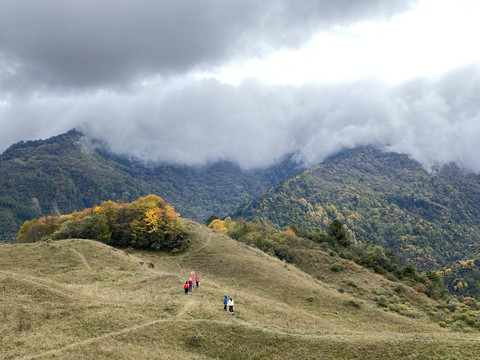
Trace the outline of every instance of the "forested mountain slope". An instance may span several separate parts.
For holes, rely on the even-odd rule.
[[[112,199],[119,199],[130,200],[151,192],[152,188],[145,182],[135,178],[125,166],[103,157],[91,149],[81,141],[81,134],[73,131],[66,134],[43,141],[34,141],[16,144],[3,153],[0,158],[0,239],[11,241],[23,221],[45,215],[57,215],[84,209],[105,200]]]
[[[234,213],[235,218],[242,217],[248,220],[255,219],[278,226],[294,224],[309,228],[317,227],[325,229],[332,220],[338,219],[347,227],[349,235],[357,241],[370,240],[397,251],[404,263],[413,262],[421,269],[435,267],[461,258],[478,249],[480,238],[480,177],[463,171],[456,166],[448,165],[430,174],[417,162],[404,155],[383,152],[372,147],[365,147],[343,152],[308,170],[268,190],[265,195],[247,204]]]
[[[45,140],[23,142],[13,145],[0,156],[0,241],[13,241],[20,226],[24,221],[46,215],[56,215],[69,213],[97,205],[106,200],[121,201],[131,201],[147,194],[157,194],[173,205],[182,215],[202,222],[213,213],[224,216],[241,204],[258,196],[271,186],[293,175],[298,169],[292,159],[287,159],[275,166],[259,170],[243,170],[228,162],[215,163],[201,167],[182,166],[169,164],[159,164],[155,166],[149,166],[111,155],[73,129],[68,133]]]

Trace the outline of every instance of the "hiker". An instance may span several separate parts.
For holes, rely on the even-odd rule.
[[[185,293],[185,295],[188,295],[189,288],[188,281],[185,281],[184,287]]]
[[[227,304],[227,305],[229,308],[229,313],[233,315],[235,313],[233,312],[234,300],[231,298],[233,297],[229,297]]]
[[[190,293],[191,292],[193,288],[193,282],[192,278],[189,278],[188,283]]]
[[[200,280],[198,275],[195,276],[196,287],[198,288]]]
[[[223,303],[224,305],[223,310],[226,311],[227,309],[227,304],[228,296],[226,295],[224,295]]]

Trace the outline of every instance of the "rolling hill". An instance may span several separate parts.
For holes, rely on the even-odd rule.
[[[157,252],[123,251],[89,240],[66,240],[28,244],[0,244],[0,278],[1,298],[0,357],[7,359],[112,359],[300,359],[408,359],[471,359],[478,355],[478,333],[453,332],[442,327],[420,314],[401,315],[376,304],[370,295],[374,292],[392,291],[398,285],[352,263],[345,262],[346,272],[334,273],[328,269],[330,254],[318,252],[312,270],[316,272],[316,277],[192,221],[185,221],[191,232],[191,246],[185,253],[175,256]],[[410,303],[426,311],[441,313],[435,302],[409,288],[405,290]],[[193,268],[200,275],[201,285],[190,295],[184,296],[182,286]],[[223,294],[230,294],[235,300],[235,316],[222,311]],[[350,286],[353,290],[352,284],[356,284],[355,290],[340,292],[338,288]]]
[[[333,219],[338,219],[345,225],[351,238],[357,241],[371,240],[400,254],[403,263],[413,262],[421,269],[437,268],[460,259],[478,250],[480,242],[480,177],[463,171],[454,165],[445,166],[429,174],[419,163],[405,155],[383,152],[373,147],[365,147],[342,152],[284,182],[271,188],[262,196],[243,206],[233,214],[233,218],[257,219],[262,222],[280,227],[295,224],[302,227],[326,229]]]

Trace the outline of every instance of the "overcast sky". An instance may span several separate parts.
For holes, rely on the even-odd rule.
[[[480,174],[480,49],[478,45],[480,2],[475,0],[180,0],[0,0],[0,152],[17,141],[45,138],[76,128],[90,137],[103,140],[113,151],[149,161],[170,161],[189,164],[200,164],[221,159],[234,161],[246,168],[272,164],[286,154],[293,153],[306,164],[315,164],[342,148],[368,144],[383,145],[394,151],[410,154],[427,166],[454,162]]]

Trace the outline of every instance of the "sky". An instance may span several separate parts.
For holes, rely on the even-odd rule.
[[[428,168],[452,162],[480,174],[480,73],[480,49],[478,45],[480,2],[473,0],[241,0],[14,0],[0,0],[0,153],[19,140],[45,139],[75,128],[90,138],[101,140],[111,151],[151,163],[164,161],[191,165],[223,160],[233,161],[244,168],[267,167],[290,153],[306,165],[312,165],[343,149],[372,144],[412,156]]]

